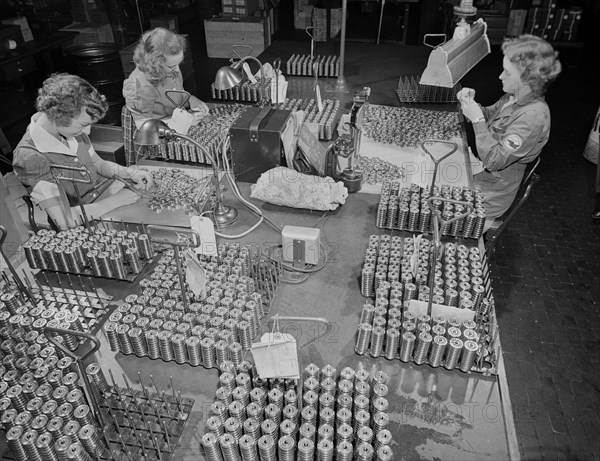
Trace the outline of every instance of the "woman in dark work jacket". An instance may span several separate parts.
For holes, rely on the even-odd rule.
[[[513,39],[506,39],[502,45],[503,57],[503,70],[499,77],[502,82],[504,94],[493,106],[481,107],[474,99],[475,91],[469,88],[463,88],[457,95],[464,114],[473,124],[478,155],[483,164],[483,171],[474,175],[474,185],[482,190],[484,196],[486,213],[488,220],[501,216],[510,206],[516,195],[528,164],[535,161],[548,141],[550,129],[550,112],[544,96],[549,85],[554,81],[561,71],[561,65],[557,58],[557,54],[549,43],[539,37],[531,35],[524,35]]]

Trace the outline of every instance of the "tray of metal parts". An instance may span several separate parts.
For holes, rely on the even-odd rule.
[[[285,67],[287,75],[296,76],[300,76],[315,77],[315,63],[318,67],[316,74],[317,77],[338,77],[340,69],[340,58],[336,55],[317,55],[316,57],[305,54],[293,54],[288,60]]]
[[[354,353],[418,364],[428,364],[434,367],[442,366],[449,370],[473,371],[488,374],[495,373],[497,356],[496,345],[498,331],[493,311],[493,300],[485,256],[478,247],[446,242],[443,256],[436,269],[433,303],[440,305],[439,312],[431,316],[424,313],[419,315],[408,309],[413,299],[426,304],[429,299],[429,262],[432,246],[429,239],[386,235],[370,235],[361,274],[361,294],[368,299],[364,304],[359,322]]]
[[[429,234],[433,233],[433,224],[432,213],[428,200],[430,196],[429,190],[414,184],[402,188],[398,182],[384,182],[376,215],[376,226],[380,229],[402,230]],[[440,187],[436,185],[433,192],[434,196],[471,203],[474,208],[473,212],[463,218],[441,228],[441,235],[446,236],[479,239],[482,235],[486,217],[481,190],[473,190],[463,187],[444,185]],[[437,209],[441,211],[443,219],[448,220],[464,213],[465,209],[463,205],[443,202],[439,200],[434,203]]]
[[[124,224],[105,221],[91,221],[89,230],[81,226],[69,230],[57,232],[43,228],[22,245],[30,268],[61,273],[121,280],[131,282],[135,280],[146,264],[152,261],[153,249],[150,240],[145,232],[131,232],[126,229]]]
[[[147,146],[144,155],[149,158],[155,160],[175,161],[183,163],[198,164],[211,164],[210,157],[217,160],[222,154],[222,147],[228,135],[231,126],[246,106],[241,104],[220,104],[210,108],[209,116],[204,118],[199,124],[191,127],[188,131],[187,135],[200,144],[202,150],[189,141],[182,139],[176,139],[157,146]]]
[[[38,302],[38,307],[56,308],[59,310],[67,310],[78,315],[83,325],[85,331],[95,334],[99,330],[101,325],[111,312],[112,309],[110,304],[112,297],[104,294],[100,294],[97,290],[91,291],[80,290],[72,288],[67,288],[61,284],[59,288],[46,285],[39,285],[37,290],[33,290],[34,296],[42,302]]]
[[[319,111],[318,105],[314,99],[302,98],[291,98],[276,106],[278,109],[291,110],[294,112],[302,110],[305,114],[304,123],[317,125],[318,130],[319,139],[323,141],[331,140],[341,117],[340,104],[340,100],[335,98],[323,100],[323,108]]]
[[[355,370],[347,366],[337,374],[335,366],[327,365],[321,368],[311,362],[305,369],[299,380],[265,379],[237,371],[222,371],[219,377],[219,386],[214,403],[210,407],[211,415],[206,422],[206,431],[201,440],[207,459],[255,459],[272,460],[352,459],[353,452],[357,454],[356,459],[363,460],[371,459],[384,460],[394,459],[392,448],[394,442],[390,427],[388,392],[388,375],[382,371],[370,373],[365,369]],[[234,386],[241,381],[245,386],[238,385],[232,392],[227,386]]]
[[[100,400],[99,405],[106,424],[106,437],[110,443],[113,459],[119,460],[136,459],[168,461],[174,459],[174,454],[181,436],[194,404],[194,399],[165,394],[153,394],[146,390],[144,392],[126,388],[121,388],[117,394],[112,386],[110,392],[104,394],[104,398]]]
[[[263,101],[263,88],[260,78],[255,82],[245,81],[234,86],[234,87],[224,90],[217,89],[214,83],[211,83],[211,96],[213,100],[220,101],[250,102],[255,103]],[[267,79],[265,83],[265,89],[266,94],[264,97],[268,103],[270,102],[271,96],[271,79]]]
[[[419,84],[420,76],[400,76],[396,92],[401,103],[453,103],[457,101],[456,96],[462,86],[458,83],[451,88],[445,87]]]
[[[143,294],[132,294],[126,297],[125,302],[110,316],[103,329],[111,350],[125,354],[209,368],[215,367],[225,359],[239,363],[243,360],[253,341],[259,334],[262,319],[270,310],[274,296],[279,284],[282,268],[279,262],[260,257],[251,246],[234,243],[218,244],[218,257],[201,257],[200,261],[206,272],[207,297],[202,299],[198,298],[190,291],[186,292],[186,304],[182,299],[173,249],[166,251],[158,260],[153,272],[139,282]]]

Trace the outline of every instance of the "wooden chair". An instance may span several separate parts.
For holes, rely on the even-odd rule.
[[[507,211],[501,216],[495,219],[484,235],[486,253],[490,258],[495,250],[495,246],[500,236],[504,231],[513,217],[528,199],[535,184],[540,180],[540,176],[535,172],[540,162],[540,156],[531,164],[523,179],[513,202]]]

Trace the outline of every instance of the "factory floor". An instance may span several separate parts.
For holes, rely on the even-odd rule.
[[[546,94],[552,115],[552,131],[538,170],[541,178],[528,201],[515,217],[499,240],[491,262],[492,282],[495,297],[520,456],[527,460],[554,459],[600,460],[600,374],[594,371],[600,363],[600,222],[593,222],[595,165],[581,157],[600,101],[596,72],[591,69],[597,59],[597,49],[591,47],[582,49],[560,49],[563,73]],[[371,103],[397,105],[396,91],[399,75],[420,74],[426,63],[429,50],[421,46],[383,45],[359,43],[347,43],[345,74],[350,91],[345,100],[350,102],[353,92],[365,86],[371,87]],[[500,74],[502,54],[496,45],[490,54],[465,76],[461,84],[477,89],[477,99],[484,104],[491,104],[501,95]],[[283,62],[294,53],[311,53],[308,41],[276,41],[258,58],[271,62],[279,55]],[[200,50],[194,57],[196,67],[209,75],[200,76],[199,88],[205,88],[218,67],[227,61],[203,57],[202,37],[191,46]],[[319,54],[339,54],[339,41],[315,44]],[[321,80],[321,86],[327,95],[334,90],[335,82]]]

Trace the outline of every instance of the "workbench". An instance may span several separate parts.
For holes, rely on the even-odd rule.
[[[333,330],[306,348],[299,350],[301,369],[312,362],[320,366],[331,364],[339,370],[346,366],[373,372],[381,370],[388,374],[390,429],[394,437],[394,459],[453,459],[494,460],[511,458],[509,447],[512,434],[510,410],[501,389],[503,369],[500,377],[454,371],[356,355],[354,351],[356,329],[364,299],[361,295],[359,276],[369,235],[382,233],[375,228],[375,212],[378,201],[377,194],[350,194],[346,203],[336,211],[329,213],[283,208],[254,200],[258,207],[278,225],[292,225],[319,228],[329,259],[323,270],[314,274],[303,284],[282,284],[275,296],[273,306],[265,320],[275,314],[312,317],[324,317],[334,324]],[[181,461],[205,459],[200,443],[207,417],[218,386],[218,371],[112,352],[103,333],[98,333],[102,347],[92,360],[100,364],[107,375],[110,368],[119,386],[125,386],[124,375],[133,388],[139,390],[138,371],[145,386],[149,386],[151,374],[160,388],[170,390],[170,376],[183,397],[195,399],[195,403],[174,458]],[[118,305],[130,293],[140,293],[140,288],[134,283],[95,279],[95,286],[114,297]],[[324,333],[318,324],[294,322],[281,323],[281,331],[293,334],[300,344]],[[280,242],[280,233],[266,225],[261,225],[256,231],[237,241],[259,245],[262,250]],[[230,191],[226,189],[225,200],[239,208],[241,220],[226,233],[239,233],[257,220],[231,196]],[[249,184],[240,184],[244,196],[249,196]],[[387,232],[392,235],[409,235],[403,232]],[[262,332],[268,330],[263,321]]]

